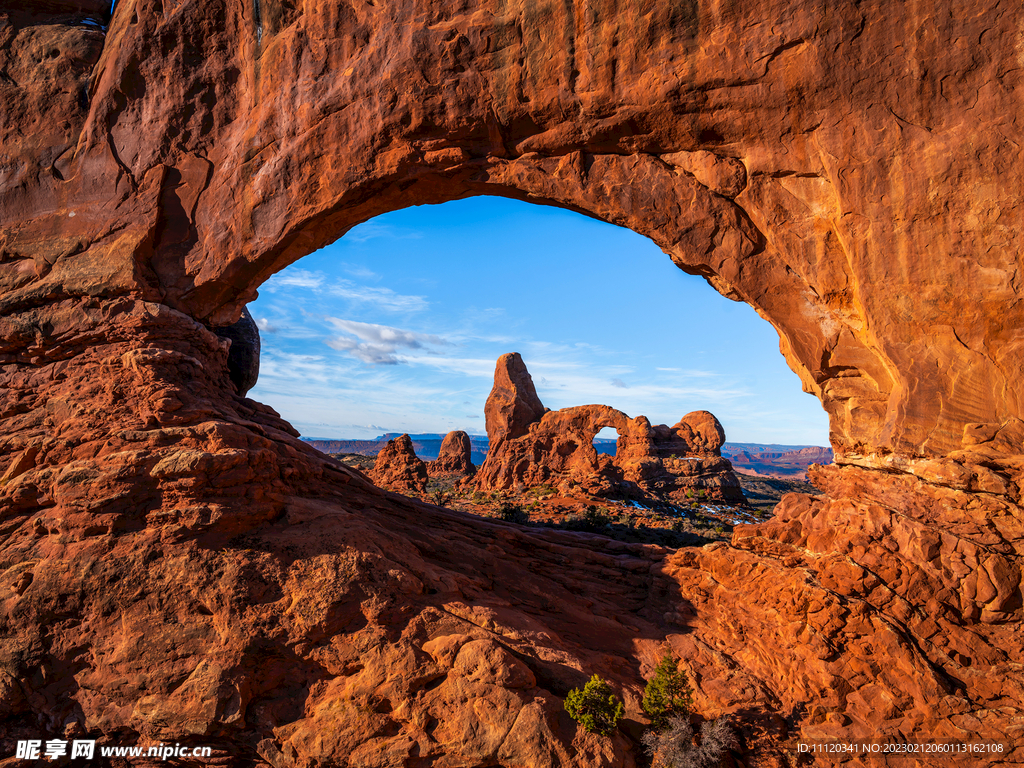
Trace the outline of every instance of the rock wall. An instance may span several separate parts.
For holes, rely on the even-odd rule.
[[[702,713],[737,713],[751,764],[766,764],[808,738],[980,739],[1010,745],[999,760],[1022,763],[1021,552],[1021,231],[1021,36],[1011,3],[717,2],[407,2],[119,0],[108,28],[97,2],[0,3],[0,605],[3,754],[13,754],[13,740],[78,734],[122,742],[195,738],[218,745],[224,764],[397,763],[632,765],[636,732],[595,740],[565,722],[559,697],[597,671],[623,692],[635,723],[643,678],[668,644],[685,659]],[[528,532],[399,500],[307,449],[272,410],[237,395],[224,342],[209,330],[233,324],[268,276],[381,212],[477,194],[498,194],[575,209],[650,236],[678,266],[753,307],[779,331],[781,353],[829,413],[837,465],[816,475],[826,498],[786,497],[773,524],[737,531],[733,545],[674,552],[608,546],[581,534]]]

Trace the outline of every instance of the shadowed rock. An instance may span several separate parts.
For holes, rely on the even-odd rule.
[[[227,360],[229,375],[239,394],[244,396],[257,382],[259,373],[261,345],[258,327],[247,308],[243,308],[241,317],[237,322],[229,326],[211,329],[219,336],[231,342]]]

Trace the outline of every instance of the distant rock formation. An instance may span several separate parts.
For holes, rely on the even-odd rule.
[[[719,455],[725,436],[720,422],[707,410],[690,413],[674,426],[652,425],[643,415],[632,419],[624,413],[604,405],[586,405],[551,411],[543,407],[520,355],[504,354],[497,361],[493,388],[485,407],[486,429],[492,445],[476,480],[480,490],[502,490],[556,483],[562,490],[607,495],[638,490],[678,501],[704,492],[708,498],[739,503],[745,498],[728,460]],[[595,436],[604,427],[614,427],[620,434],[615,457],[597,453],[592,443]]]
[[[831,448],[815,446],[809,446],[787,450],[781,446],[763,446],[743,444],[738,446],[723,445],[722,452],[731,462],[737,471],[758,476],[797,479],[806,479],[810,464],[828,465],[833,462],[833,452]]]
[[[406,490],[425,491],[428,480],[427,465],[416,456],[410,436],[404,434],[389,441],[377,456],[376,462],[370,476],[374,483],[378,486],[395,490]]]
[[[457,430],[448,433],[443,440],[438,457],[427,465],[430,477],[453,474],[468,475],[476,472],[476,468],[471,459],[472,447],[469,435],[465,431]]]
[[[496,365],[493,388],[485,403],[485,417],[486,431],[491,444],[504,437],[517,438],[526,434],[530,425],[538,420],[547,410],[538,397],[532,379],[519,353],[506,353],[499,358]]]

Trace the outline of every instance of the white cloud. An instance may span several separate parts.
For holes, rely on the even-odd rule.
[[[428,303],[423,296],[407,295],[399,294],[388,288],[380,288],[368,286],[361,286],[347,280],[338,280],[329,287],[329,293],[356,302],[372,304],[375,308],[388,311],[422,311],[428,307]]]
[[[371,221],[356,226],[343,236],[347,242],[363,243],[376,238],[384,237],[392,239],[418,239],[422,237],[422,233],[404,231],[392,226],[375,223]]]
[[[327,280],[326,276],[321,271],[314,272],[294,267],[274,275],[264,284],[263,288],[272,293],[283,287],[289,287],[309,289],[315,291],[320,290]]]
[[[348,263],[342,263],[341,265],[345,272],[358,278],[370,280],[379,280],[382,276],[368,268],[361,265]]]
[[[613,378],[611,381],[613,387],[625,389],[629,387],[619,378]]]
[[[278,330],[276,326],[271,323],[268,318],[253,318],[259,330],[264,333],[274,333]]]
[[[400,294],[389,288],[361,285],[346,279],[328,279],[323,272],[305,270],[293,267],[272,276],[264,285],[263,290],[272,294],[286,288],[306,290],[318,294],[327,293],[352,302],[371,305],[376,309],[387,311],[415,312],[424,310],[430,305],[424,296]],[[367,270],[362,270],[367,276],[380,277]]]
[[[453,346],[451,342],[437,336],[409,331],[384,325],[358,322],[329,317],[326,320],[338,330],[349,335],[330,338],[326,343],[335,350],[348,352],[364,362],[376,365],[395,365],[405,361],[396,354],[400,349],[419,350],[429,350],[430,347]]]

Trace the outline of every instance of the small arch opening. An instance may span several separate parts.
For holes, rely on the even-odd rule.
[[[606,455],[614,457],[617,451],[617,443],[620,436],[618,431],[613,427],[603,427],[595,436],[592,441],[595,449],[599,455]]]

